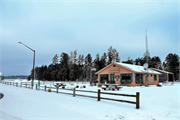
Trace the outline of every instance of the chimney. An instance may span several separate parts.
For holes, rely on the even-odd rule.
[[[141,64],[142,63],[138,62],[138,65],[141,66]]]

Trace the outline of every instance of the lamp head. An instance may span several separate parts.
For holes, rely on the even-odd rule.
[[[21,42],[17,42],[20,44],[21,44]]]

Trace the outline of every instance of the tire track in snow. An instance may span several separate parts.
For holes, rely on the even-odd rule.
[[[13,116],[2,111],[0,111],[0,120],[24,120],[20,118],[19,117]]]

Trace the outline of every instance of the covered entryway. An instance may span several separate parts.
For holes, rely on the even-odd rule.
[[[143,84],[143,74],[134,74],[135,76],[135,82],[138,83]]]
[[[161,75],[159,75],[159,82],[169,81],[172,82],[174,81],[174,74],[171,72],[169,72],[157,69],[153,68],[149,68],[156,71],[157,71],[161,73]]]

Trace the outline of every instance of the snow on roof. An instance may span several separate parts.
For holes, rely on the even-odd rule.
[[[2,74],[0,70],[0,72],[0,77]]]
[[[156,74],[162,74],[158,72],[148,68],[147,70],[146,71],[143,66],[135,65],[130,64],[122,63],[115,62],[115,63],[127,68],[136,72],[145,73],[147,73],[147,71],[148,70],[148,73]]]
[[[149,69],[153,69],[153,70],[165,73],[174,74],[171,72],[167,72],[169,71],[160,70],[155,68],[151,68]]]

